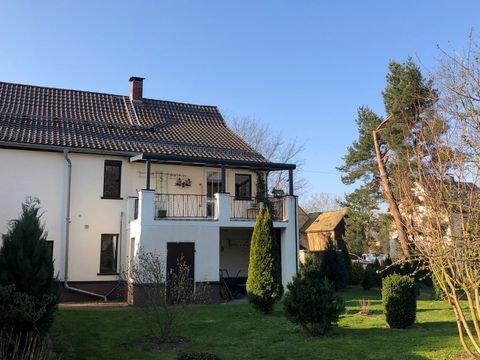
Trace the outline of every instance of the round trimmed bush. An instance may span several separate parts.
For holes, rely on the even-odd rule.
[[[403,276],[398,274],[394,274],[388,276],[383,279],[382,295],[382,299],[384,307],[384,311],[388,325],[392,328],[406,328],[410,326],[415,322],[416,314],[416,292],[414,279],[407,276]]]

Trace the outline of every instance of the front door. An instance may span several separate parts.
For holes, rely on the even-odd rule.
[[[175,293],[178,288],[184,289],[186,286],[193,291],[194,287],[194,255],[195,251],[193,242],[175,243],[168,242],[167,245],[167,283],[169,288],[167,292],[172,293],[172,288],[175,287]],[[180,280],[181,284],[178,283]]]

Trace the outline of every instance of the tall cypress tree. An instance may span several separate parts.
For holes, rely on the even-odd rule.
[[[247,286],[247,292],[249,300],[255,308],[267,314],[272,312],[274,303],[282,297],[283,293],[283,287],[281,281],[280,252],[274,234],[273,224],[268,209],[258,215],[252,236],[249,263]]]
[[[3,245],[0,251],[0,286],[14,285],[17,292],[26,294],[35,298],[40,302],[44,304],[47,298],[46,311],[37,323],[37,329],[42,333],[46,332],[53,322],[53,314],[56,308],[57,300],[57,287],[54,275],[54,267],[46,241],[47,235],[40,220],[39,207],[39,199],[28,198],[22,206],[22,212],[19,218],[11,221],[7,234],[2,236]]]

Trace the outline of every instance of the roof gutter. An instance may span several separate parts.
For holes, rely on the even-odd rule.
[[[64,152],[65,150],[70,153],[72,152],[79,153],[85,153],[103,155],[121,156],[128,157],[134,156],[138,154],[138,152],[118,151],[110,150],[94,149],[86,148],[66,147],[51,145],[32,144],[26,143],[21,143],[4,141],[0,141],[0,147],[5,148],[17,149],[32,150],[54,151],[57,152]]]
[[[70,286],[68,283],[69,245],[70,231],[70,224],[71,220],[70,216],[71,194],[71,181],[72,163],[68,155],[68,150],[64,148],[64,156],[67,163],[68,169],[68,174],[67,197],[66,203],[65,236],[65,254],[64,285],[65,289],[72,291],[81,293],[101,298],[104,301],[108,301],[106,296]]]
[[[131,162],[140,161],[145,161],[149,159],[161,162],[176,163],[189,163],[195,165],[203,165],[242,167],[266,171],[270,170],[273,171],[296,169],[296,165],[292,164],[264,162],[222,159],[173,155],[165,155],[153,153],[143,153],[127,151],[122,151],[95,149],[88,148],[66,147],[51,145],[47,145],[0,141],[0,147],[6,148],[30,150],[38,150],[60,152],[68,151],[66,152],[84,153],[102,155],[129,157]]]
[[[130,162],[150,160],[155,160],[160,162],[183,163],[187,163],[201,165],[208,165],[242,167],[250,168],[267,171],[270,170],[292,170],[296,168],[295,164],[276,163],[268,162],[249,161],[239,160],[219,159],[200,157],[196,157],[172,155],[166,155],[151,153],[142,153],[130,158]]]

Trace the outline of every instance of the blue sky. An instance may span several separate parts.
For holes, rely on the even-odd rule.
[[[304,173],[310,183],[307,193],[324,192],[340,194],[350,190],[341,184],[340,177],[335,168],[341,164],[347,147],[356,136],[356,108],[366,104],[383,115],[381,96],[389,60],[403,61],[410,55],[423,65],[425,73],[434,68],[440,54],[437,47],[462,49],[467,41],[468,32],[477,27],[480,2],[474,1],[323,1],[238,1],[182,0],[160,1],[49,1],[1,0],[0,5],[0,81],[124,94],[128,94],[128,78],[132,75],[145,76],[144,96],[175,101],[217,105],[226,116],[252,117],[282,132],[285,137],[306,141]]]

